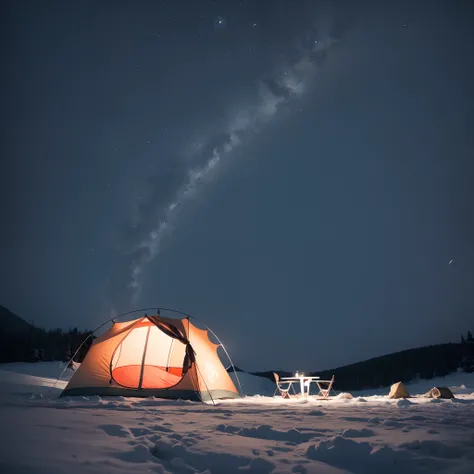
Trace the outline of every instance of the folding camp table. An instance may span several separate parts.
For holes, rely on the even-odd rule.
[[[293,376],[295,377],[282,377],[281,380],[287,382],[299,382],[301,391],[302,397],[306,398],[309,394],[310,383],[313,382],[317,382],[320,378],[321,377],[311,376],[297,376],[299,377]],[[308,388],[307,394],[304,388],[306,384]]]
[[[284,377],[280,380],[288,382],[295,382],[299,381],[301,390],[302,397],[306,398],[309,396],[310,386],[311,382],[315,382],[319,390],[318,395],[320,395],[324,398],[328,398],[334,382],[334,375],[331,380],[320,380],[320,377],[314,376],[307,376],[304,375],[296,377]],[[304,388],[306,384],[309,387],[307,393]],[[322,384],[327,384],[327,387],[326,387]]]

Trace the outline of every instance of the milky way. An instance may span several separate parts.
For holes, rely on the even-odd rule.
[[[194,146],[187,160],[176,161],[172,167],[161,170],[149,180],[150,190],[149,196],[140,202],[133,223],[124,234],[121,249],[121,267],[110,280],[110,297],[114,304],[114,311],[126,310],[135,304],[140,293],[144,270],[155,258],[159,252],[164,238],[172,228],[177,227],[179,210],[197,193],[202,186],[216,178],[220,164],[224,161],[230,159],[234,151],[242,144],[247,142],[275,119],[284,110],[291,112],[293,103],[305,95],[315,81],[329,53],[341,39],[342,33],[314,28],[302,36],[293,58],[289,58],[285,67],[280,67],[272,74],[267,77],[263,77],[255,84],[255,99],[237,108],[237,111],[224,127],[199,140],[199,145]]]

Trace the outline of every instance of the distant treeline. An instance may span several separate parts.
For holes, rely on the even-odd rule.
[[[0,329],[0,363],[50,361],[54,360],[61,361],[69,361],[81,344],[91,332],[85,331],[80,331],[76,328],[66,331],[60,329],[56,329],[47,331],[31,326],[29,330],[13,333],[6,333]],[[92,342],[92,338],[89,338],[74,359],[77,362],[81,362],[85,356]]]
[[[461,343],[454,343],[434,345],[398,352],[330,370],[310,373],[308,375],[319,376],[323,379],[330,379],[334,374],[335,378],[335,389],[339,391],[359,390],[363,389],[385,387],[399,381],[408,382],[416,378],[428,379],[445,376],[460,369],[466,372],[474,372],[474,340],[470,330],[466,337],[462,336]],[[274,377],[271,371],[264,372],[252,372],[252,374],[266,377],[273,381]],[[279,370],[274,370],[281,376],[292,376],[292,373]]]
[[[51,361],[53,360],[68,361],[87,337],[91,331],[81,331],[76,328],[65,331],[61,329],[45,330],[37,327],[33,324],[28,323],[5,307],[0,306],[0,363],[21,362]],[[82,361],[92,342],[92,338],[90,336],[74,359],[77,363]]]

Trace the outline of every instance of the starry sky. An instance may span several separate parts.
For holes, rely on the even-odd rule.
[[[211,1],[41,1],[2,2],[2,150],[0,166],[0,303],[39,327],[92,328],[115,314],[143,307],[172,307],[192,314],[210,326],[221,338],[237,365],[250,370],[273,368],[319,370],[421,345],[459,340],[461,332],[474,329],[474,54],[474,6],[467,1],[375,2],[285,0]]]

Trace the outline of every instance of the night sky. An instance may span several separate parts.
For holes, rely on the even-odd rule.
[[[148,306],[172,307],[192,314],[209,325],[221,338],[237,365],[250,369],[280,368],[306,370],[324,369],[419,345],[455,341],[474,324],[474,5],[467,1],[386,2],[252,1],[28,1],[2,2],[2,146],[0,176],[0,304],[41,327],[92,328],[117,313]]]

